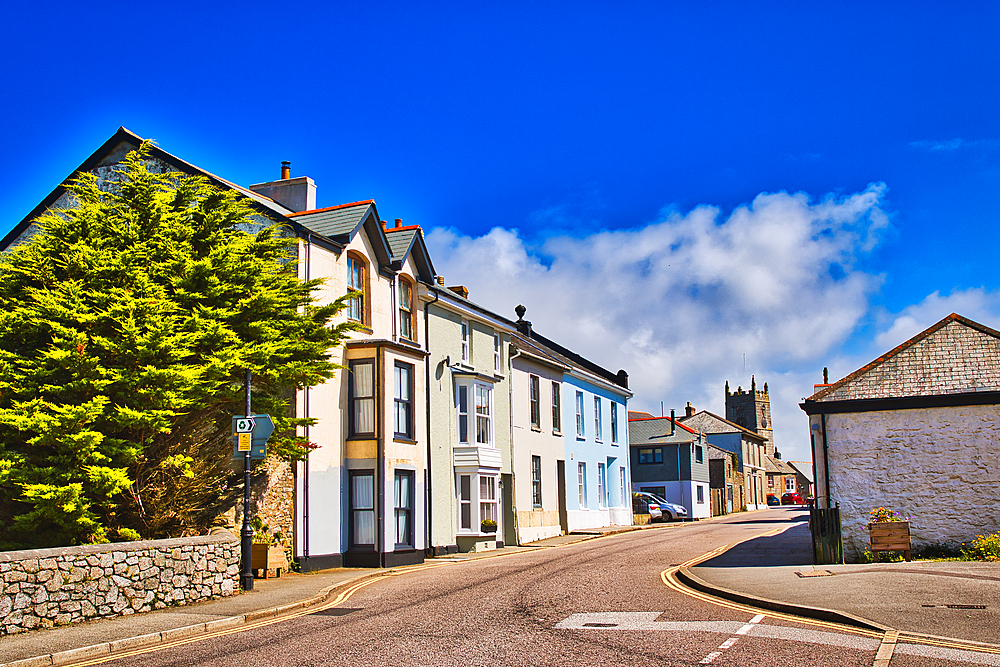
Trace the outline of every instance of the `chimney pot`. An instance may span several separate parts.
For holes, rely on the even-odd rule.
[[[281,161],[281,180],[286,180],[290,178],[290,161]]]
[[[445,284],[445,280],[443,276],[437,276],[437,283],[442,286],[446,285]]]
[[[398,228],[402,226],[402,219],[398,218],[397,217],[394,221],[394,228]]]
[[[691,403],[692,402],[687,402],[685,409],[685,411],[686,417],[690,417],[694,415],[695,414],[695,410]]]
[[[675,414],[675,410],[672,409],[670,412],[670,417],[671,429],[670,434],[672,437],[675,433],[676,427]]]

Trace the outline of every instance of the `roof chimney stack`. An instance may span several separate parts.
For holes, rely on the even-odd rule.
[[[291,179],[289,161],[281,161],[281,179],[274,181],[250,185],[249,189],[254,192],[270,199],[294,212],[312,210],[316,208],[316,184],[311,178],[303,176]]]
[[[398,218],[397,217],[394,221],[394,227],[399,229],[402,225],[402,219]]]
[[[670,434],[672,437],[675,433],[676,427],[675,414],[675,410],[672,409],[670,412],[670,416],[671,428]]]
[[[691,417],[695,414],[695,410],[691,403],[692,402],[687,402],[685,409],[686,418]]]

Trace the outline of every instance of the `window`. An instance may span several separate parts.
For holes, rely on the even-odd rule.
[[[586,464],[583,462],[578,462],[578,479],[579,501],[579,506],[582,510],[587,508],[587,495],[586,472]]]
[[[611,403],[611,440],[612,444],[618,444],[618,418],[617,403],[613,401]]]
[[[466,321],[462,321],[461,325],[462,329],[462,337],[461,358],[462,362],[468,363],[470,359],[470,324]]]
[[[532,491],[532,504],[534,508],[542,508],[542,493],[541,470],[541,457],[533,455],[531,459]]]
[[[598,463],[598,504],[599,508],[604,508],[608,506],[607,499],[605,494],[606,490],[606,464],[602,463]]]
[[[374,360],[349,361],[349,367],[351,374],[351,380],[349,384],[349,401],[350,405],[349,420],[349,433],[350,437],[375,436],[375,399],[374,376]]]
[[[412,439],[414,435],[413,422],[413,365],[397,362],[394,366],[394,396],[395,418],[395,436]]]
[[[583,404],[584,406],[583,395],[582,391],[576,391],[576,425],[577,437],[580,438],[584,437]]]
[[[459,526],[461,530],[471,530],[472,526],[471,485],[471,475],[459,475]]]
[[[538,376],[533,375],[529,375],[529,385],[530,419],[532,428],[540,429],[540,397],[539,380]]]
[[[695,461],[698,463],[703,463],[703,447],[697,444],[694,449],[695,449]]]
[[[401,337],[410,340],[414,340],[413,331],[412,286],[407,280],[401,278],[399,282],[399,311],[400,333]]]
[[[476,425],[476,444],[488,445],[492,444],[492,416],[491,412],[492,394],[492,387],[478,383],[474,385],[475,395]]]
[[[595,441],[600,442],[602,441],[602,404],[600,396],[594,396],[595,420]]]
[[[639,458],[638,462],[640,465],[645,464],[662,464],[663,460],[663,453],[662,448],[639,448]]]
[[[347,259],[348,277],[348,287],[350,291],[355,291],[360,293],[348,300],[347,313],[348,318],[355,321],[364,322],[366,291],[365,287],[366,283],[366,277],[365,273],[366,267],[365,261],[350,254]]]
[[[494,336],[494,371],[499,375],[502,371],[501,348],[501,342],[500,335],[495,333]]]
[[[621,501],[621,506],[627,506],[626,500],[629,496],[627,489],[628,488],[626,478],[626,468],[621,466],[620,471],[620,489],[621,493],[620,497]]]
[[[496,488],[497,476],[489,475],[481,475],[479,478],[480,483],[479,487],[480,521],[490,520],[498,523]]]
[[[456,385],[456,397],[458,420],[458,443],[492,446],[493,442],[493,433],[492,422],[493,416],[492,385],[465,380]],[[472,417],[475,422],[470,424]]]
[[[413,547],[413,528],[412,515],[414,491],[413,487],[414,473],[410,471],[396,471],[394,477],[394,505],[396,532],[395,547]]]
[[[557,433],[561,432],[561,384],[557,382],[552,382],[552,425],[553,431]]]
[[[769,487],[773,487],[774,485],[774,477],[769,475],[767,479],[768,479],[768,485]]]
[[[369,470],[349,472],[350,484],[350,511],[351,515],[350,536],[350,546],[375,546],[374,490],[374,472]]]
[[[705,502],[704,497],[704,487],[699,484],[696,488],[696,503],[702,504]]]
[[[785,477],[785,490],[789,492],[795,492],[795,481],[793,477]]]

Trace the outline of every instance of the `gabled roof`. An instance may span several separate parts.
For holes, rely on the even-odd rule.
[[[691,416],[679,418],[679,420],[690,425],[707,434],[739,433],[763,442],[767,439],[752,431],[706,410],[702,410]]]
[[[80,165],[0,240],[0,249],[5,249],[23,234],[35,220],[53,206],[66,189],[66,183],[81,174],[106,164],[117,162],[128,152],[139,148],[143,141],[141,137],[121,126],[117,132]],[[150,150],[150,156],[169,164],[172,168],[180,172],[204,177],[217,186],[236,190],[251,200],[253,205],[258,211],[277,222],[284,221],[290,209],[266,197],[226,180],[183,160],[153,144]]]
[[[810,402],[840,401],[946,395],[999,391],[1000,387],[1000,332],[953,313],[937,323],[846,377],[821,389],[805,401]]]
[[[530,341],[532,345],[545,351],[545,353],[592,383],[603,385],[629,397],[633,395],[627,386],[627,374],[624,385],[619,376],[550,340],[531,329],[529,323],[520,320],[515,323],[522,339]]]
[[[379,218],[374,200],[364,200],[335,206],[287,214],[288,217],[309,231],[331,239],[344,245],[348,244],[360,230],[364,228],[379,264],[386,267],[392,263],[391,253],[383,226]]]
[[[765,469],[767,473],[782,474],[795,474],[796,471],[784,461],[770,456],[765,456]]]
[[[553,354],[543,346],[539,345],[516,330],[511,333],[511,344],[524,356],[530,358],[539,363],[545,364],[562,372],[568,371],[569,367],[563,361]]]
[[[394,268],[398,270],[411,254],[420,280],[428,284],[432,284],[436,275],[423,236],[422,227],[415,225],[410,226],[386,228],[385,232]]]
[[[651,418],[654,416],[651,414],[646,412],[636,411],[628,411],[628,420],[646,418]]]
[[[813,476],[813,470],[811,462],[797,461],[788,461],[787,464],[804,477],[809,483],[814,483]]]
[[[696,440],[701,433],[677,421],[673,436],[671,434],[671,421],[669,417],[655,417],[651,418],[630,419],[628,423],[629,427],[629,446],[653,445],[685,444]]]

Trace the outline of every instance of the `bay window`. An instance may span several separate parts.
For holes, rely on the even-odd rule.
[[[374,479],[374,472],[370,470],[349,471],[350,491],[350,547],[374,547],[375,543]]]
[[[375,437],[375,398],[374,375],[374,360],[373,359],[349,361],[350,378],[349,385],[349,437]]]
[[[413,423],[413,366],[402,362],[396,362],[394,366],[394,401],[395,423],[394,430],[395,436],[410,439],[414,438]]]
[[[412,516],[414,491],[413,487],[414,473],[410,471],[396,471],[394,477],[394,513],[396,533],[395,542],[395,547],[413,547],[413,523]]]

